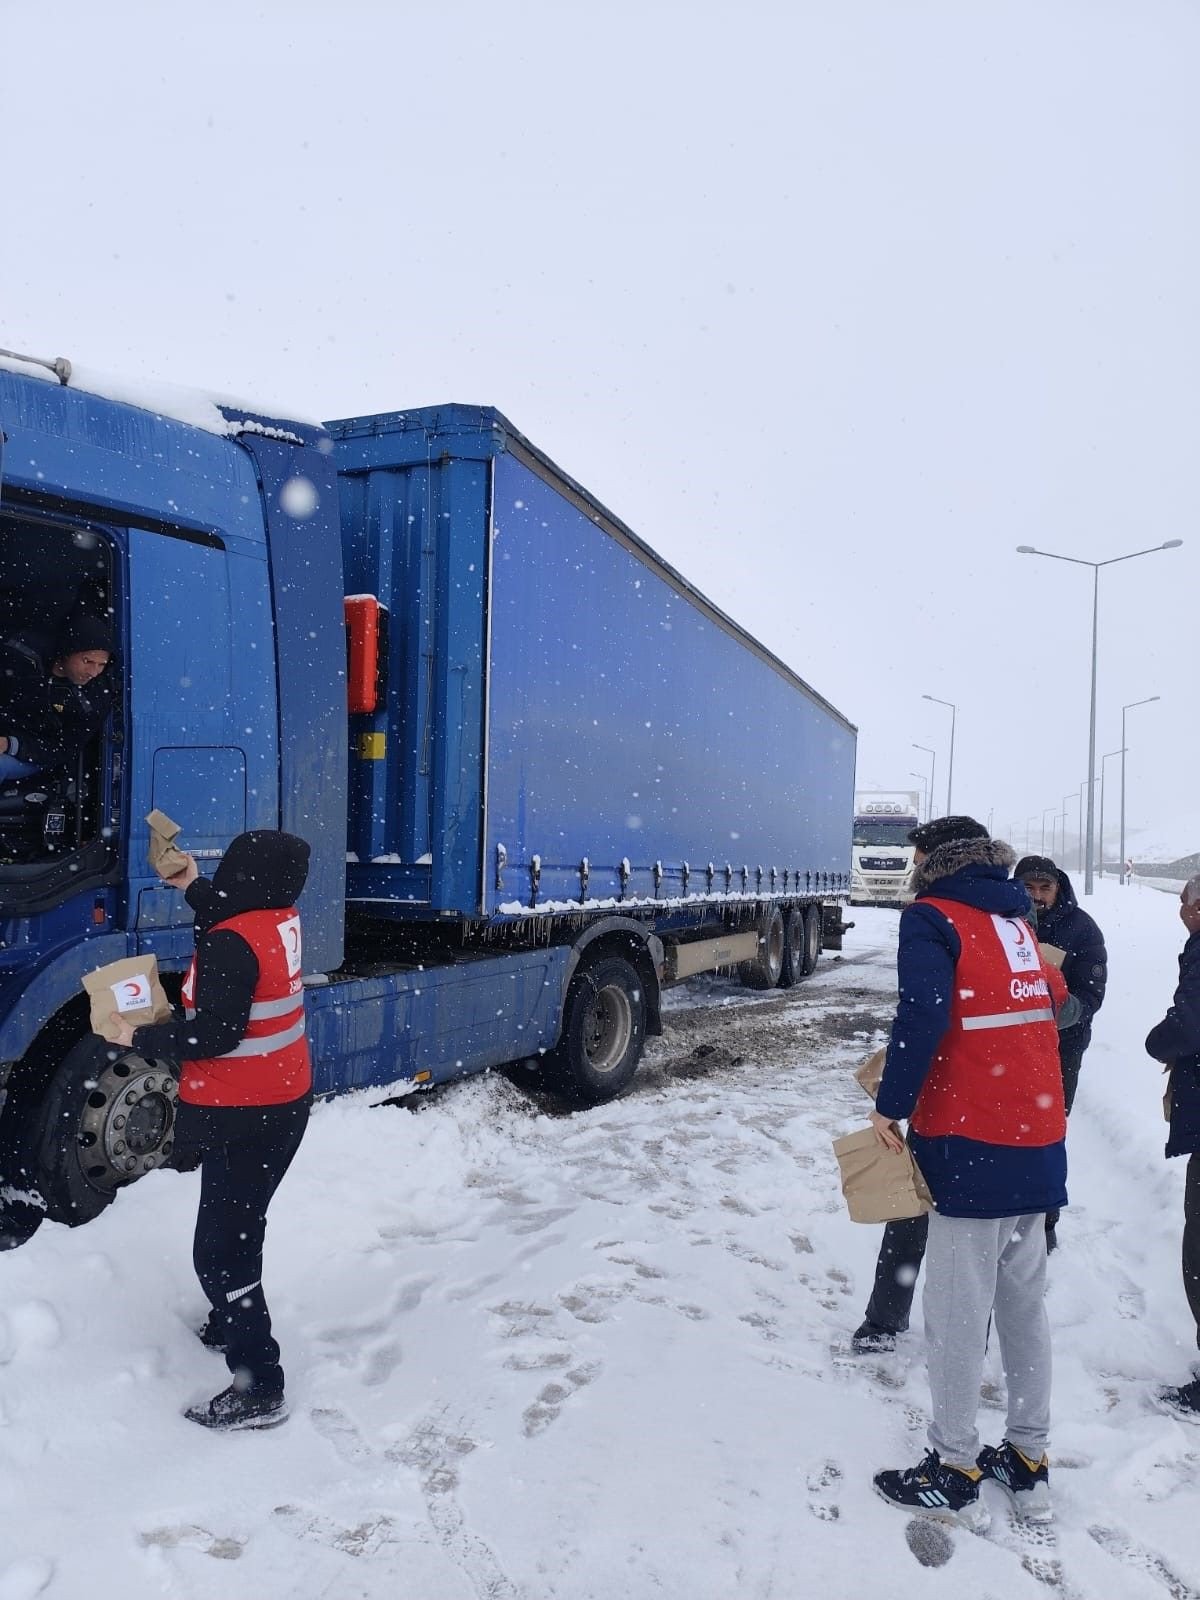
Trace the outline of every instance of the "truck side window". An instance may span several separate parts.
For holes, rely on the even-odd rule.
[[[115,670],[111,622],[112,567],[110,546],[102,534],[83,523],[0,515],[0,739],[0,866],[51,862],[79,847],[98,832],[102,732],[114,697]]]

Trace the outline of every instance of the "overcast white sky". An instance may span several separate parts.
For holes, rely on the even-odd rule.
[[[123,373],[270,399],[323,418],[451,400],[493,404],[860,725],[859,784],[903,788],[936,745],[943,802],[950,713],[920,699],[924,691],[959,704],[953,804],[1024,838],[1086,775],[1092,578],[1085,570],[1014,554],[1018,542],[1098,561],[1176,537],[1186,544],[1102,575],[1099,752],[1119,748],[1121,702],[1163,696],[1130,716],[1129,821],[1172,852],[1200,848],[1195,693],[1200,320],[1197,308],[1200,9],[1188,0],[777,0],[419,5],[366,0],[185,6],[0,1],[6,241],[0,257],[0,344]]]

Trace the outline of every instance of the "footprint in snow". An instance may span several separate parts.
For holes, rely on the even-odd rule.
[[[402,1535],[388,1515],[368,1516],[354,1526],[342,1525],[307,1507],[285,1504],[274,1508],[273,1516],[294,1535],[332,1548],[352,1557],[373,1557],[384,1547],[402,1542]]]
[[[840,1509],[834,1497],[842,1480],[842,1470],[836,1462],[828,1459],[822,1466],[810,1473],[807,1479],[807,1487],[809,1494],[808,1509],[813,1516],[822,1521],[837,1521],[840,1516]]]
[[[602,1369],[599,1363],[585,1363],[564,1373],[561,1379],[547,1384],[539,1393],[536,1399],[524,1412],[522,1430],[526,1438],[532,1438],[544,1431],[557,1419],[563,1406],[574,1394],[594,1381]]]
[[[246,1542],[236,1538],[217,1536],[197,1525],[186,1524],[170,1527],[162,1527],[141,1532],[138,1536],[139,1542],[144,1548],[174,1549],[180,1547],[199,1550],[215,1559],[234,1560],[241,1558]],[[4,1593],[0,1587],[0,1597]]]
[[[341,1459],[349,1463],[356,1463],[370,1460],[373,1453],[354,1422],[346,1414],[336,1407],[317,1407],[310,1412],[311,1420],[316,1431],[330,1443]]]

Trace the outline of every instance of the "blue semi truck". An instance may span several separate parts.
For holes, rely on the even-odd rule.
[[[312,843],[311,875],[302,900],[307,1023],[318,1095],[397,1084],[393,1093],[512,1063],[573,1104],[601,1102],[629,1084],[648,1033],[658,1032],[661,988],[700,971],[731,967],[760,989],[796,982],[841,938],[849,875],[856,731],[846,718],[712,604],[491,408],[456,405],[312,424],[199,400],[178,409],[74,375],[67,361],[0,360],[0,629],[53,628],[80,609],[112,616],[120,691],[112,718],[68,772],[0,786],[0,1241],[17,1243],[45,1216],[74,1225],[98,1215],[122,1187],[172,1160],[176,1067],[106,1047],[89,1029],[82,975],[117,958],[152,952],[173,998],[192,951],[191,910],[149,870],[143,817],[155,807],[183,824],[182,842],[209,871],[232,836],[248,828],[288,828]]]

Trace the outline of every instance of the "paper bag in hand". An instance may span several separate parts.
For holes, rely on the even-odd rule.
[[[83,975],[83,985],[90,998],[90,1022],[92,1030],[111,1043],[116,1043],[110,1018],[115,1011],[132,1027],[167,1021],[171,1016],[171,1007],[160,981],[156,957],[151,954],[126,958],[108,964]]]
[[[187,868],[187,857],[177,847],[175,843],[181,827],[160,810],[154,809],[145,818],[150,830],[148,850],[149,863],[153,870],[165,878],[173,877]]]
[[[932,1198],[908,1146],[898,1152],[887,1149],[879,1143],[872,1128],[867,1128],[834,1140],[833,1147],[841,1173],[842,1189],[852,1221],[874,1223],[913,1218],[931,1210]]]
[[[886,1055],[886,1046],[876,1051],[861,1064],[854,1074],[856,1080],[873,1101],[876,1097],[882,1078]]]
[[[1062,948],[1049,943],[1040,943],[1039,947],[1042,958],[1047,964],[1061,970],[1065,961],[1067,952]]]

